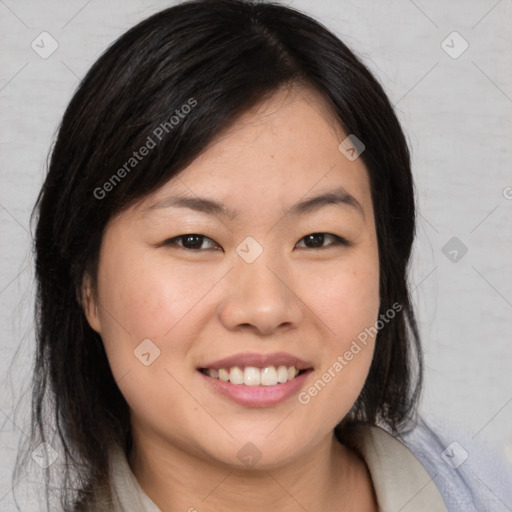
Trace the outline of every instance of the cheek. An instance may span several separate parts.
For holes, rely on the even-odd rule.
[[[193,263],[186,265],[172,266],[162,258],[152,260],[134,252],[129,259],[121,257],[117,258],[115,264],[105,264],[100,275],[100,296],[103,302],[102,322],[106,329],[106,338],[125,336],[128,331],[133,342],[147,338],[153,338],[161,340],[168,334],[188,315],[193,311],[194,307],[215,284],[217,271],[200,271]]]
[[[190,399],[179,384],[185,382],[187,357],[201,328],[201,322],[197,322],[197,313],[201,308],[202,300],[223,275],[218,270],[199,272],[194,264],[172,267],[164,260],[150,260],[133,250],[129,258],[123,257],[122,250],[115,254],[113,250],[111,259],[103,261],[98,276],[102,337],[109,363],[120,390],[137,417],[151,419],[157,424],[162,421],[162,417],[172,418],[174,414],[167,407],[177,408],[182,402],[188,404],[187,410],[182,413],[184,423],[190,421],[199,413],[192,413]]]
[[[346,345],[347,341],[353,339],[366,328],[374,324],[377,319],[380,304],[379,285],[379,269],[378,254],[376,250],[356,253],[333,265],[318,266],[313,274],[309,269],[311,277],[308,281],[300,280],[302,289],[301,297],[307,298],[308,304],[323,322],[330,335],[330,341],[340,349]]]
[[[174,263],[160,254],[156,257],[147,257],[147,251],[130,249],[130,258],[126,256],[128,252],[116,248],[122,245],[118,243],[111,245],[108,259],[101,262],[98,277],[102,337],[109,363],[121,390],[132,407],[146,410],[154,405],[157,398],[155,391],[179,388],[166,371],[171,372],[181,383],[186,372],[188,357],[204,325],[206,314],[213,314],[212,310],[204,311],[211,292],[227,272],[219,265],[206,265],[200,270],[201,262]],[[152,396],[153,400],[147,400],[147,396]]]
[[[350,259],[335,269],[325,268],[315,274],[313,292],[309,294],[310,305],[321,321],[325,335],[322,349],[324,354],[321,368],[316,379],[299,397],[299,403],[310,411],[314,415],[322,415],[328,424],[335,425],[346,415],[359,395],[366,379],[373,357],[376,331],[375,326],[378,319],[380,301],[379,294],[379,272],[377,251],[372,251]]]

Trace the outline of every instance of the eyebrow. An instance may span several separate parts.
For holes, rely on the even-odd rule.
[[[305,199],[294,204],[287,211],[283,210],[284,214],[295,216],[318,210],[323,207],[329,205],[336,205],[347,206],[358,212],[365,218],[364,211],[360,203],[354,196],[347,192],[344,188],[341,187],[334,190],[326,192],[316,196]],[[233,220],[240,213],[235,210],[228,207],[214,200],[202,197],[178,196],[169,196],[145,209],[144,212],[170,207],[187,208],[192,210],[210,215],[222,216]]]

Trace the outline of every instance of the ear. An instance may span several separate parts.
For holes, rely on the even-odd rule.
[[[101,326],[99,316],[99,309],[92,284],[92,280],[89,274],[85,272],[82,282],[81,297],[80,297],[83,310],[90,327],[97,332],[101,334]]]

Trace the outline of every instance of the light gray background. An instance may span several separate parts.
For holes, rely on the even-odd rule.
[[[419,0],[360,1],[298,0],[288,3],[318,18],[359,54],[380,79],[396,108],[411,145],[420,215],[411,276],[425,350],[426,378],[421,410],[425,416],[457,433],[454,437],[471,455],[472,443],[485,444],[512,460],[512,271],[512,177],[511,173],[512,97],[512,23],[512,0],[433,1]],[[13,510],[10,476],[17,444],[26,427],[27,397],[16,412],[22,384],[27,385],[34,341],[33,320],[33,274],[30,247],[29,215],[45,173],[46,157],[62,114],[80,80],[106,46],[138,21],[174,3],[154,0],[64,1],[0,0],[0,107],[2,111],[0,169],[0,216],[2,256],[0,260],[0,383],[0,511]],[[44,60],[30,46],[43,30],[51,33],[59,48]],[[467,50],[455,60],[440,45],[455,30],[470,44]],[[441,250],[453,236],[466,245],[468,252],[457,262],[450,261]],[[462,41],[456,37],[446,40],[451,52],[460,52]],[[22,510],[38,510],[34,503]]]

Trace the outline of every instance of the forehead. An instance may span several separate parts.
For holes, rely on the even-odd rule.
[[[140,211],[172,194],[195,196],[209,196],[232,207],[233,211],[244,212],[250,215],[262,215],[262,209],[291,203],[326,190],[343,188],[357,199],[365,210],[371,209],[368,174],[361,157],[351,162],[338,148],[347,135],[325,100],[318,92],[308,88],[281,89],[239,117],[234,123],[217,135],[205,150],[185,169],[158,190],[143,200],[139,206]]]

